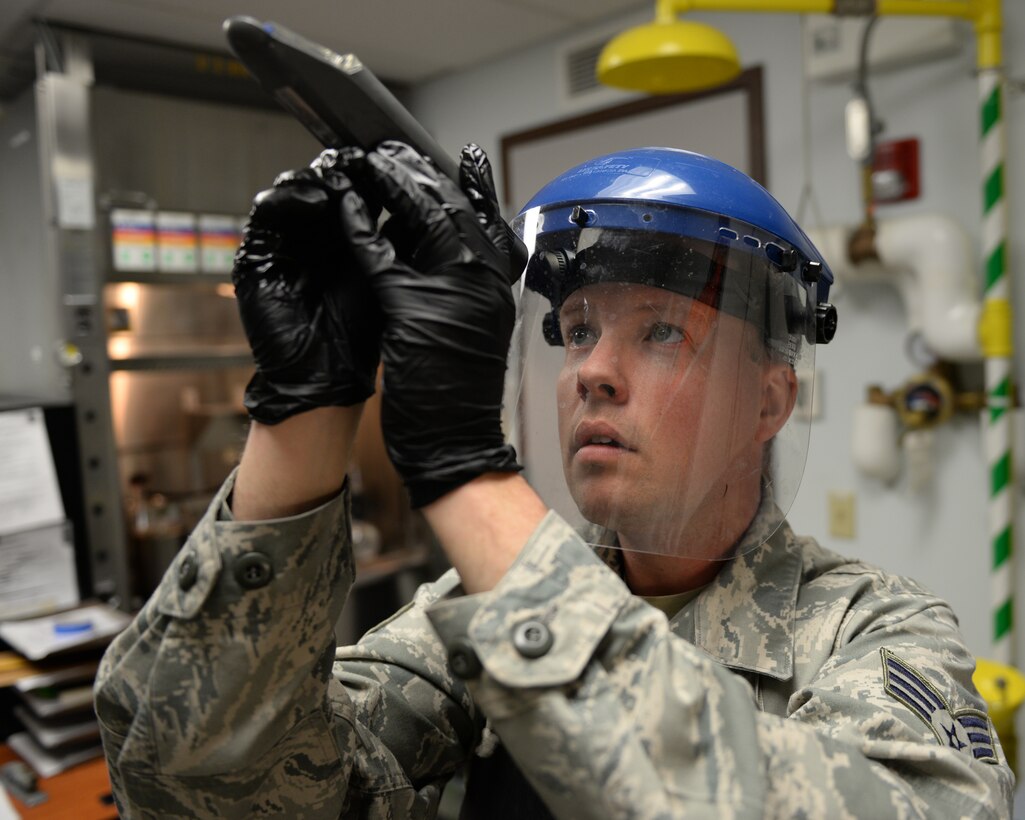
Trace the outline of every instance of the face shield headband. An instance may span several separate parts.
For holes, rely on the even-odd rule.
[[[551,345],[563,345],[559,327],[559,310],[568,295],[585,285],[616,282],[646,285],[673,291],[757,325],[768,349],[793,364],[801,342],[816,343],[816,288],[819,266],[806,260],[792,245],[736,220],[692,209],[615,203],[590,207],[568,206],[538,214],[533,250],[524,275],[524,286],[546,298],[552,307],[543,324],[544,339]]]

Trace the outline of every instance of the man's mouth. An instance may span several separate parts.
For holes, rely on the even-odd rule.
[[[632,449],[624,440],[619,432],[609,425],[601,423],[584,423],[579,426],[574,437],[574,450],[579,451],[584,448],[604,448],[626,450],[628,451]]]

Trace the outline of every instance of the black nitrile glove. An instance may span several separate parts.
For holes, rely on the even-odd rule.
[[[407,486],[414,507],[422,507],[483,473],[519,471],[514,449],[505,443],[500,424],[504,376],[515,311],[510,285],[521,271],[513,269],[505,225],[501,220],[488,160],[480,148],[468,145],[461,154],[462,190],[408,146],[388,141],[366,155],[354,150],[346,154],[346,168],[366,199],[392,214],[381,236],[367,210],[348,209],[344,228],[354,253],[372,285],[385,319],[382,347],[384,378],[382,397],[382,425],[388,453]]]
[[[379,357],[381,315],[366,278],[359,273],[341,229],[342,212],[359,199],[348,178],[337,168],[337,152],[326,151],[308,168],[279,175],[272,188],[257,194],[234,262],[233,277],[242,323],[254,355],[256,372],[246,389],[244,403],[252,419],[273,425],[295,414],[318,407],[357,404],[373,394]]]

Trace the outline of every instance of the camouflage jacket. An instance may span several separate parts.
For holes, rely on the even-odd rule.
[[[557,818],[810,817],[1009,817],[1013,777],[971,679],[973,663],[947,605],[912,582],[827,552],[782,524],[766,545],[726,565],[716,579],[671,620],[632,593],[561,518],[549,513],[494,591],[465,596],[453,572],[419,589],[412,602],[353,646],[335,649],[333,629],[354,577],[345,495],[300,517],[256,523],[233,522],[225,504],[230,478],[145,607],[104,656],[95,687],[96,705],[117,805],[124,817],[433,818],[443,785],[472,758],[500,742]]]

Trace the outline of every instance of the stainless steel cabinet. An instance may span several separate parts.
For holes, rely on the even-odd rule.
[[[227,273],[164,273],[152,270],[114,270],[111,248],[111,211],[118,206],[199,214],[246,215],[254,193],[270,185],[279,171],[307,164],[320,148],[292,118],[271,109],[115,87],[94,74],[90,36],[79,32],[48,33],[59,45],[60,60],[48,60],[34,88],[6,107],[0,120],[0,287],[0,392],[29,394],[74,404],[79,435],[92,592],[129,608],[146,594],[237,458],[246,426],[240,400],[252,368]],[[202,75],[190,82],[201,88]]]

